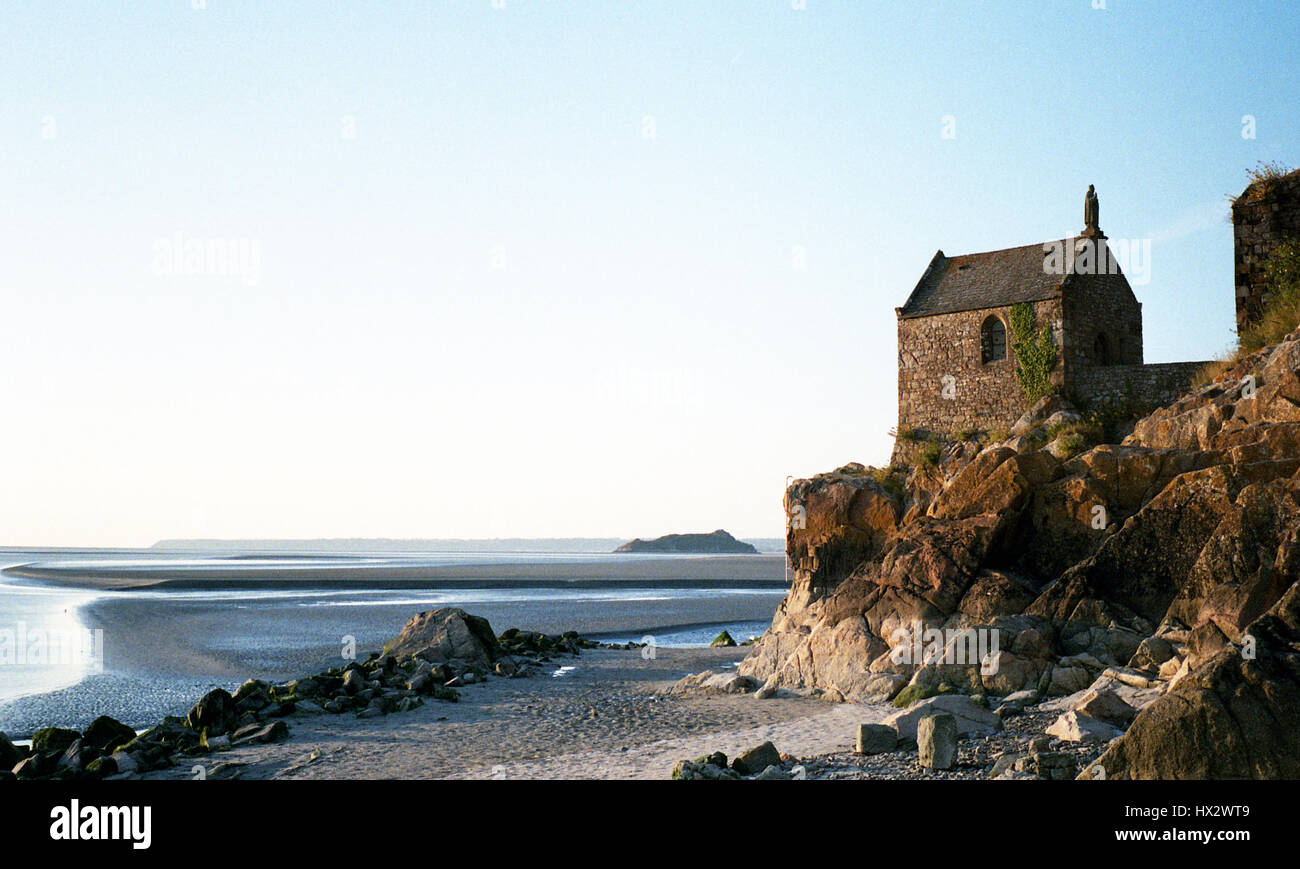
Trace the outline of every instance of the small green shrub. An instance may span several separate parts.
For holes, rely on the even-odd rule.
[[[1247,354],[1279,342],[1300,324],[1300,241],[1288,240],[1280,245],[1264,264],[1263,269],[1268,289],[1268,303],[1255,322],[1239,336],[1239,351]]]
[[[906,708],[914,703],[937,694],[933,689],[912,684],[908,684],[898,693],[891,702],[895,708]]]
[[[900,442],[907,443],[916,442],[921,440],[921,432],[916,428],[905,426],[899,426],[896,431],[895,436],[896,440]]]
[[[887,492],[894,495],[901,495],[904,489],[907,471],[905,467],[892,465],[884,468],[873,467],[868,469],[868,474],[874,482]]]
[[[1033,303],[1023,302],[1012,306],[1009,317],[1012,329],[1012,352],[1016,362],[1015,372],[1026,407],[1031,406],[1044,396],[1054,394],[1057,390],[1051,379],[1051,373],[1056,365],[1058,353],[1048,323],[1037,329]]]
[[[1247,191],[1248,201],[1265,197],[1272,192],[1278,182],[1297,171],[1289,168],[1278,162],[1271,162],[1259,161],[1255,168],[1247,171],[1249,181]],[[1238,200],[1238,196],[1234,195],[1228,197],[1234,203]]]

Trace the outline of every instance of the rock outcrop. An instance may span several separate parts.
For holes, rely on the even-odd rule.
[[[1104,740],[1129,727],[1103,758],[1107,777],[1290,777],[1300,772],[1300,618],[1295,600],[1300,570],[1300,329],[1280,344],[1243,358],[1218,378],[1136,422],[1121,443],[1099,445],[1072,456],[1059,432],[1079,416],[1059,398],[1046,399],[1027,412],[1002,443],[949,445],[933,468],[883,471],[852,465],[789,486],[787,547],[794,581],[761,642],[738,670],[761,684],[842,699],[878,701],[896,693],[896,706],[951,692],[1003,696],[1025,690],[1051,698],[1115,684],[1166,693],[1138,713],[1103,696],[1062,718],[1062,734]]]
[[[638,538],[618,546],[614,551],[622,553],[686,553],[709,554],[757,554],[758,550],[752,545],[736,539],[725,530],[719,529],[709,533],[670,534],[651,540],[645,540]]]

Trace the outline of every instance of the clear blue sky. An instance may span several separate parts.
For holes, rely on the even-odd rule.
[[[1152,239],[1151,283],[1141,286],[1148,362],[1208,358],[1227,347],[1234,313],[1228,200],[1258,160],[1300,164],[1300,20],[1293,2],[1132,2],[868,2],[540,2],[233,2],[6,2],[0,14],[0,309],[5,313],[2,544],[133,544],[182,536],[629,536],[724,527],[741,536],[779,536],[783,482],[852,461],[885,462],[895,409],[895,313],[936,249],[955,254],[1038,242],[1080,230],[1084,189],[1095,183],[1109,236]],[[157,257],[181,240],[237,240],[259,256],[242,275],[170,273]],[[1242,138],[1244,115],[1255,117],[1256,138]]]

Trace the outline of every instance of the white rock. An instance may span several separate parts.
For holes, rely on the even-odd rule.
[[[916,740],[918,722],[925,716],[943,712],[949,713],[954,717],[958,734],[964,736],[987,736],[1003,728],[1001,719],[988,709],[977,704],[965,695],[951,694],[932,697],[918,702],[885,718],[881,723],[893,726],[901,739]]]
[[[1139,671],[1125,667],[1108,667],[1103,674],[1111,677],[1129,686],[1140,689],[1152,687],[1153,681],[1145,674]]]
[[[850,698],[860,702],[873,703],[886,703],[908,684],[908,678],[904,676],[890,673],[876,673],[865,679]]]
[[[715,691],[720,693],[733,694],[747,693],[755,687],[755,680],[751,677],[741,675],[736,671],[715,674],[700,684],[700,688],[707,691]]]
[[[1071,710],[1058,718],[1044,733],[1067,742],[1087,743],[1092,742],[1107,742],[1121,735],[1122,731],[1106,723]]]

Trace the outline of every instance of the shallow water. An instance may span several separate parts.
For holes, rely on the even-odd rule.
[[[88,637],[78,616],[79,609],[96,598],[96,592],[0,583],[0,701],[72,685],[99,668],[101,661],[96,660],[93,635]]]
[[[707,588],[665,588],[631,582],[616,587],[390,588],[153,588],[101,591],[44,586],[34,581],[6,577],[0,583],[0,729],[16,737],[48,725],[80,727],[104,713],[137,727],[149,726],[166,714],[182,714],[198,696],[216,686],[231,689],[246,678],[287,679],[340,664],[353,643],[359,658],[389,640],[416,611],[456,605],[489,618],[495,631],[516,627],[554,632],[573,627],[610,642],[642,642],[648,633],[659,646],[705,646],[725,627],[738,642],[764,631],[769,615],[784,590],[733,583]],[[122,551],[54,553],[0,550],[0,567],[37,562],[66,567],[138,571],[142,562],[175,570],[179,562],[199,573],[215,562],[228,571],[233,561],[261,569],[283,558],[177,559],[175,554]],[[4,656],[6,637],[81,634],[88,625],[102,627],[102,643],[87,658],[53,661],[29,654]],[[318,566],[321,559],[303,557],[288,560]],[[548,553],[529,562],[546,563],[557,559]],[[478,564],[501,556],[487,554],[471,560]],[[329,561],[371,560],[330,557]],[[598,633],[602,626],[618,633]]]
[[[723,630],[727,631],[738,644],[761,636],[770,624],[770,620],[749,620],[737,622],[723,622],[705,625],[693,625],[680,628],[656,631],[652,634],[637,636],[625,633],[603,634],[596,637],[604,642],[615,643],[625,643],[630,642],[647,643],[653,641],[655,645],[667,648],[697,648],[708,647]]]

